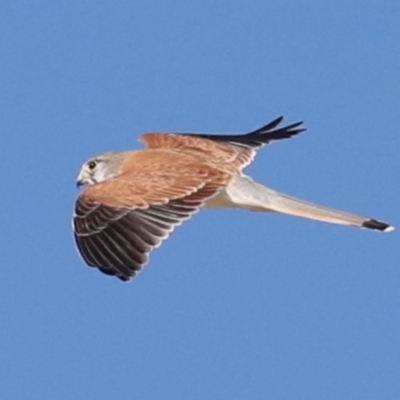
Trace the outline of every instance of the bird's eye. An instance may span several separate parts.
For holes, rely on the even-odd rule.
[[[88,165],[88,167],[91,171],[92,170],[96,167],[97,163],[94,161],[90,161]]]

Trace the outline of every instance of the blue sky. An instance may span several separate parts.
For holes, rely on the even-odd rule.
[[[308,131],[298,137],[264,148],[248,171],[261,182],[292,195],[387,221],[400,228],[399,201],[400,24],[400,2],[348,1],[325,2],[236,0],[228,1],[20,1],[6,1],[0,3],[0,89],[2,160],[0,304],[1,328],[0,398],[5,399],[326,399],[400,399],[400,259],[399,230],[389,234],[330,225],[283,216],[234,211],[204,211],[176,231],[152,256],[150,264],[136,280],[126,284],[84,266],[73,245],[70,220],[77,191],[74,183],[81,164],[90,156],[107,151],[140,148],[136,138],[146,131],[246,132],[282,114],[291,122],[304,119]]]

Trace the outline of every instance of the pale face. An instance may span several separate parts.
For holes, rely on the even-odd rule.
[[[102,182],[108,179],[115,177],[118,173],[118,167],[116,161],[119,161],[118,153],[113,154],[109,154],[100,155],[90,159],[83,164],[79,173],[77,180],[77,186],[87,185],[91,185]]]

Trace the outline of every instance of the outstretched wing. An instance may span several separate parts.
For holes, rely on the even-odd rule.
[[[203,205],[205,200],[216,194],[225,181],[229,181],[230,177],[224,173],[212,171],[203,166],[190,165],[182,166],[178,160],[175,171],[163,167],[162,162],[157,163],[160,167],[155,170],[144,170],[132,174],[128,172],[116,178],[89,187],[82,192],[76,202],[73,224],[75,240],[80,253],[87,264],[100,269],[103,273],[116,276],[125,282],[136,275],[147,262],[152,249],[159,246],[177,226],[197,212]]]
[[[236,135],[197,134],[183,133],[183,135],[191,135],[202,138],[222,143],[226,143],[246,149],[253,148],[253,149],[258,148],[271,142],[277,140],[286,139],[305,131],[305,128],[301,128],[303,121],[279,128],[276,127],[283,121],[284,116],[280,116],[266,125],[249,133]]]
[[[273,141],[277,140],[286,139],[305,131],[301,126],[303,122],[299,122],[278,128],[278,126],[283,120],[282,116],[262,127],[249,133],[234,135],[226,135],[199,133],[147,133],[140,138],[140,141],[144,143],[150,148],[163,148],[178,149],[184,152],[193,154],[206,156],[211,161],[215,160],[215,163],[227,163],[233,164],[239,171],[253,161],[257,149]]]

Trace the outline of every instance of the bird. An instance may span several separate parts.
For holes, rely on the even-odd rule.
[[[73,227],[76,246],[85,263],[123,281],[129,281],[139,273],[147,263],[151,251],[161,245],[174,229],[203,208],[235,208],[253,211],[281,213],[325,222],[388,232],[395,228],[384,222],[318,205],[284,194],[263,185],[244,174],[243,170],[254,160],[257,150],[272,142],[293,137],[306,130],[302,121],[279,127],[283,120],[282,116],[257,129],[246,134],[172,133],[152,132],[143,134],[139,139],[148,148],[132,151],[111,152],[93,157],[82,165],[77,180],[77,186],[85,186],[76,199],[73,220]]]

